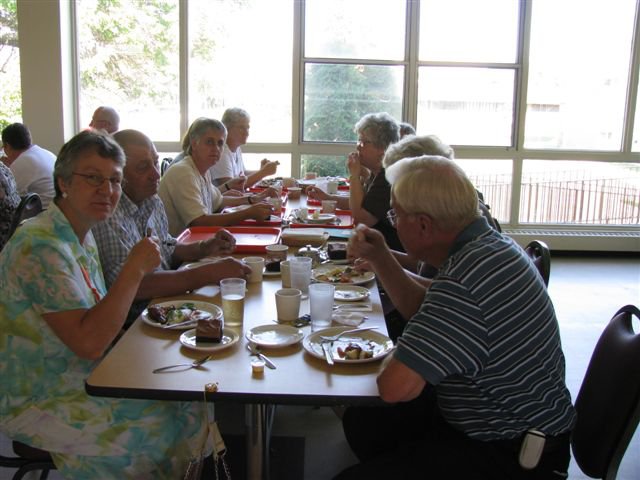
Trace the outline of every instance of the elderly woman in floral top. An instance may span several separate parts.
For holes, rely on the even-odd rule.
[[[158,266],[160,259],[158,244],[146,237],[134,246],[120,274],[108,292],[105,288],[96,245],[89,229],[111,215],[120,197],[124,156],[119,146],[109,137],[95,131],[84,131],[72,138],[61,150],[54,169],[56,198],[47,210],[17,231],[0,254],[0,377],[4,380],[0,395],[0,431],[13,439],[50,451],[57,468],[65,478],[100,478],[171,479],[182,478],[191,459],[199,453],[203,436],[202,404],[88,397],[84,389],[84,380],[118,335],[142,277]]]
[[[11,233],[11,226],[15,212],[20,202],[20,197],[17,192],[17,188],[15,180],[11,171],[4,163],[0,162],[0,251],[3,248]]]

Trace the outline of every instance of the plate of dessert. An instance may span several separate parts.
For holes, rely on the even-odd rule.
[[[219,319],[222,317],[222,309],[216,305],[207,302],[187,300],[174,300],[151,305],[144,310],[141,315],[143,322],[154,327],[165,329],[169,329],[184,330],[193,328],[199,319],[208,319],[212,318]]]
[[[223,328],[221,319],[217,318],[211,318],[203,320],[199,320],[196,327],[181,334],[180,339],[181,344],[186,347],[194,350],[206,352],[213,352],[225,349],[238,342],[240,336],[235,330],[228,328]]]
[[[329,346],[332,357],[335,363],[366,363],[376,361],[382,359],[392,351],[394,347],[392,340],[388,337],[378,332],[372,330],[366,331],[356,332],[344,335],[337,340],[332,342],[324,342],[320,336],[329,336],[338,334],[354,327],[331,327],[313,333],[309,335],[304,339],[303,344],[304,349],[313,356],[320,359],[325,359],[325,354],[323,348],[323,343]]]

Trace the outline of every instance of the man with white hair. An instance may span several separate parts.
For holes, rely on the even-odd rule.
[[[230,108],[224,111],[221,121],[227,129],[227,137],[220,160],[210,169],[211,176],[222,192],[235,188],[240,189],[252,186],[266,177],[276,173],[279,162],[262,159],[259,171],[246,171],[242,156],[241,146],[247,143],[250,126],[250,116],[243,108]],[[245,179],[244,184],[238,179]]]
[[[119,130],[120,118],[118,113],[114,108],[107,106],[99,106],[94,112],[91,121],[89,125],[91,128],[105,130],[107,133],[112,134]]]
[[[385,170],[392,188],[390,218],[407,252],[440,269],[429,288],[409,277],[390,251],[379,231],[360,225],[349,243],[349,254],[366,259],[404,317],[410,319],[392,355],[384,363],[377,380],[380,397],[391,405],[384,407],[353,407],[346,410],[342,422],[348,442],[362,463],[343,472],[336,478],[466,478],[483,479],[566,478],[570,455],[570,433],[576,417],[564,379],[565,369],[557,319],[545,286],[533,263],[516,243],[490,227],[479,211],[476,190],[461,168],[448,158],[433,156],[402,159]]]

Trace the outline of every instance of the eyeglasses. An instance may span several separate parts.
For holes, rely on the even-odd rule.
[[[396,228],[397,226],[397,214],[395,210],[391,209],[387,211],[386,215],[388,220],[392,227]]]
[[[357,143],[357,146],[363,147],[369,144],[373,144],[374,142],[372,141],[359,139]]]
[[[77,175],[85,179],[86,183],[94,187],[101,187],[105,181],[109,181],[109,182],[113,188],[121,188],[122,178],[117,176],[107,178],[99,174],[85,174],[76,172],[72,172],[73,175]]]

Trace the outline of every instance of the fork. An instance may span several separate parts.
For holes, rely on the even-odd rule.
[[[198,368],[206,362],[211,359],[212,355],[208,355],[204,357],[196,360],[190,363],[187,363],[171,365],[155,369],[152,373],[159,373],[168,370],[176,368],[189,367],[184,370],[187,370],[193,368]]]
[[[376,326],[368,326],[370,327],[365,327],[347,330],[332,336],[320,336],[320,339],[324,342],[331,342],[335,341],[345,334],[354,333],[364,331],[366,331],[379,328]]]

